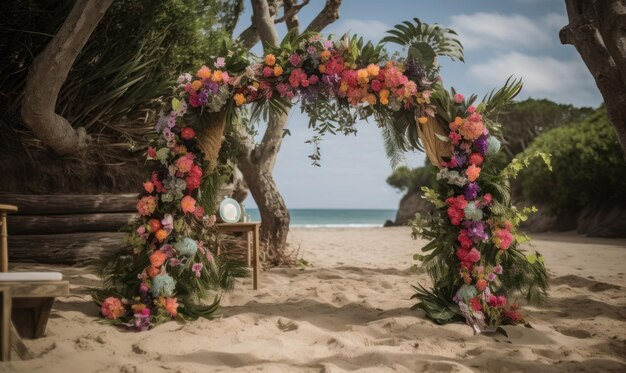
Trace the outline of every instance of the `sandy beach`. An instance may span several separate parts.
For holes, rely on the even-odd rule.
[[[86,287],[98,285],[98,278],[84,268],[17,264],[12,270],[60,270],[71,283],[72,296],[55,301],[45,338],[25,341],[38,357],[33,360],[0,364],[0,372],[219,372],[339,372],[356,370],[366,372],[553,372],[570,371],[577,372],[626,372],[626,240],[591,239],[571,233],[534,235],[533,245],[544,255],[551,279],[550,301],[545,308],[525,307],[527,318],[534,328],[507,327],[508,335],[474,335],[470,327],[462,323],[438,326],[425,319],[420,312],[411,311],[413,291],[410,286],[419,282],[428,286],[428,277],[410,269],[414,262],[411,257],[425,242],[411,240],[409,228],[325,229],[294,229],[290,234],[290,243],[310,265],[293,268],[274,268],[262,272],[260,289],[253,292],[250,279],[243,280],[233,292],[223,296],[221,316],[214,320],[201,320],[184,324],[170,322],[143,333],[125,331],[97,323],[98,309],[91,301]]]

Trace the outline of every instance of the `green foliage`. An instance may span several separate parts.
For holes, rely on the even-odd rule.
[[[425,186],[432,186],[436,183],[435,178],[436,168],[429,164],[428,166],[411,169],[405,166],[398,167],[393,172],[386,180],[387,184],[401,191],[413,191]]]
[[[434,78],[438,73],[440,67],[437,61],[437,56],[445,56],[455,60],[464,61],[463,49],[462,45],[458,39],[456,32],[448,28],[444,28],[437,24],[427,24],[422,22],[418,19],[414,17],[413,22],[405,21],[399,24],[395,25],[393,29],[387,31],[388,35],[381,40],[382,43],[391,42],[408,48],[408,59],[412,58],[421,62],[426,68],[429,78]]]
[[[540,135],[523,154],[528,155],[540,152],[551,154],[552,173],[545,173],[539,162],[533,162],[519,177],[524,196],[527,200],[545,204],[548,209],[555,213],[579,208],[593,201],[602,200],[613,197],[624,199],[622,191],[626,190],[626,163],[620,150],[614,130],[608,120],[606,109],[602,107],[580,122],[550,130]]]
[[[510,158],[526,149],[538,135],[550,129],[581,121],[585,117],[590,114],[593,110],[589,108],[577,108],[570,105],[558,104],[545,99],[539,100],[529,98],[525,100],[514,103],[498,114],[497,121],[503,124],[501,131],[503,139],[503,149]]]
[[[183,0],[161,1],[156,0],[138,1],[118,0],[112,4],[76,60],[59,96],[57,112],[68,119],[73,125],[86,127],[90,133],[98,135],[99,141],[107,143],[144,143],[152,128],[152,121],[149,117],[158,104],[156,100],[167,92],[179,72],[195,68],[204,63],[222,45],[218,41],[229,35],[221,28],[220,21],[233,18],[238,10],[223,0]],[[75,3],[67,0],[46,1],[16,0],[3,7],[3,32],[0,38],[0,74],[1,106],[7,110],[0,112],[0,124],[11,129],[23,130],[19,114],[22,92],[29,66],[54,35]]]

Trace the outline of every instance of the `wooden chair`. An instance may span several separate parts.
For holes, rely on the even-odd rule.
[[[15,349],[22,360],[33,358],[32,353],[24,344],[20,338],[38,338],[44,335],[47,323],[55,296],[69,296],[69,283],[62,280],[62,274],[57,272],[8,272],[8,241],[7,214],[17,212],[17,206],[0,204],[0,292],[2,296],[0,300],[2,307],[0,311],[0,358],[4,361],[10,359],[11,348]]]

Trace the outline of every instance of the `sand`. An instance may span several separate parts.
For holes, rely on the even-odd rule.
[[[38,357],[33,360],[0,364],[0,372],[258,372],[337,372],[357,370],[364,372],[476,372],[574,372],[626,371],[626,240],[589,239],[573,234],[535,235],[534,246],[544,254],[551,278],[551,298],[546,308],[525,307],[527,318],[535,328],[507,327],[509,335],[474,335],[471,328],[461,323],[439,326],[425,319],[420,312],[411,311],[412,283],[428,284],[427,275],[411,272],[412,256],[424,242],[411,240],[408,228],[380,228],[376,229],[294,229],[289,240],[310,265],[298,268],[274,268],[261,273],[261,289],[253,292],[250,279],[242,280],[234,292],[224,295],[221,318],[182,324],[171,322],[142,333],[129,332],[96,323],[98,309],[91,303],[86,287],[98,284],[98,278],[84,268],[23,265],[15,265],[16,270],[39,269],[61,270],[72,285],[72,296],[55,301],[45,338],[25,341]]]

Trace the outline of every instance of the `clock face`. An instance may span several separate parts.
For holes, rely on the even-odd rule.
[[[233,199],[229,198],[226,198],[221,202],[219,211],[221,220],[225,222],[230,223],[238,222],[241,217],[241,209],[239,203]]]

